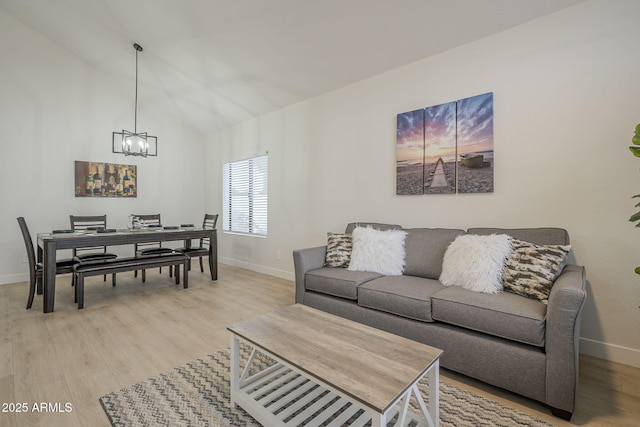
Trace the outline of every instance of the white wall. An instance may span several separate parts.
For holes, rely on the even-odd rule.
[[[499,34],[253,120],[214,135],[209,144],[206,210],[221,211],[221,163],[269,151],[269,238],[263,239],[220,234],[220,257],[227,262],[285,277],[293,278],[292,249],[325,244],[327,231],[341,231],[349,221],[375,221],[397,223],[407,227],[444,227],[465,228],[477,226],[521,227],[548,226],[565,227],[571,234],[574,261],[587,267],[589,298],[583,315],[581,352],[640,367],[640,278],[632,272],[640,262],[640,234],[627,219],[634,211],[632,195],[640,193],[640,163],[627,150],[636,123],[640,122],[640,88],[638,52],[640,5],[639,1],[589,1]],[[495,193],[485,194],[395,196],[395,116],[399,113],[488,92],[494,92],[495,160]],[[283,259],[274,259],[279,249]]]
[[[160,156],[146,159],[125,157],[111,153],[111,133],[133,125],[133,91],[128,87],[122,87],[94,68],[5,13],[0,11],[0,210],[0,225],[2,232],[0,243],[0,284],[27,280],[27,265],[23,263],[24,246],[16,218],[24,215],[32,233],[69,227],[69,214],[107,214],[109,226],[124,227],[129,213],[161,213],[164,224],[201,223],[204,212],[204,161],[201,155],[204,149],[204,138],[190,128],[175,122],[161,106],[138,104],[138,128],[158,136]],[[139,196],[134,199],[91,199],[74,197],[74,160],[137,164]],[[131,254],[131,248],[113,248],[119,252]]]

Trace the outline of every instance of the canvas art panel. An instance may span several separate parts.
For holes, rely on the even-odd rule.
[[[424,194],[451,194],[456,192],[456,102],[452,102],[425,108],[425,171]]]
[[[410,195],[423,194],[424,172],[424,119],[425,113],[423,109],[399,114],[397,114],[397,121],[396,156],[397,188],[396,194],[400,195]]]
[[[457,101],[457,152],[459,161],[458,174],[458,193],[485,193],[494,191],[494,143],[493,120],[493,93],[487,93]]]
[[[137,197],[137,165],[132,165],[120,164],[97,162],[75,161],[75,197]]]

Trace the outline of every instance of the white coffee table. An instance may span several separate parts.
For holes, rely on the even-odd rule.
[[[350,425],[361,426],[370,421],[373,427],[383,427],[397,416],[396,426],[405,426],[412,422],[420,426],[439,426],[439,359],[441,350],[339,317],[302,305],[297,304],[229,327],[231,334],[231,403],[241,407],[264,426],[296,426],[304,422],[306,426],[316,426],[330,420],[329,426],[342,426],[348,421]],[[255,357],[258,351],[277,361],[273,366],[256,373],[250,373]],[[241,340],[253,349],[245,366],[241,369],[239,355]],[[428,405],[424,400],[417,384],[426,375],[428,379]],[[420,408],[420,414],[413,413],[408,406],[412,395]]]

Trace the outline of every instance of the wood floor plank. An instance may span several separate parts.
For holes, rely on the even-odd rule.
[[[110,426],[98,400],[100,396],[161,373],[192,360],[229,347],[230,337],[227,326],[294,304],[294,284],[289,281],[221,264],[218,281],[214,282],[194,264],[187,289],[175,285],[165,268],[160,275],[157,269],[147,271],[147,283],[129,273],[118,274],[116,287],[98,277],[88,278],[85,289],[85,308],[79,311],[73,301],[73,289],[68,276],[59,277],[56,286],[55,312],[42,314],[42,296],[37,295],[32,310],[25,310],[28,287],[26,282],[0,286],[0,398],[28,403],[31,411],[33,404],[71,403],[73,409],[70,413],[34,412],[23,414],[0,413],[0,426]],[[578,407],[571,424],[553,417],[544,405],[442,369],[440,379],[549,421],[556,426],[636,426],[640,417],[640,369],[581,355]]]

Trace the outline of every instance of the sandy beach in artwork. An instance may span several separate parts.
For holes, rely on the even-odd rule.
[[[485,159],[485,165],[480,168],[469,168],[458,164],[458,193],[488,193],[494,191],[494,158]]]
[[[424,173],[422,164],[397,164],[397,186],[396,195],[418,195],[423,194],[423,181]]]
[[[440,185],[433,187],[431,185],[436,174],[436,167],[437,163],[432,163],[425,165],[424,170],[422,164],[397,165],[397,195],[437,194],[455,194],[455,184],[456,164],[453,160],[449,162],[443,162],[444,171],[444,175],[447,185],[445,186]],[[483,168],[468,168],[458,163],[458,193],[481,193],[494,191],[494,163],[493,159],[489,159]]]

